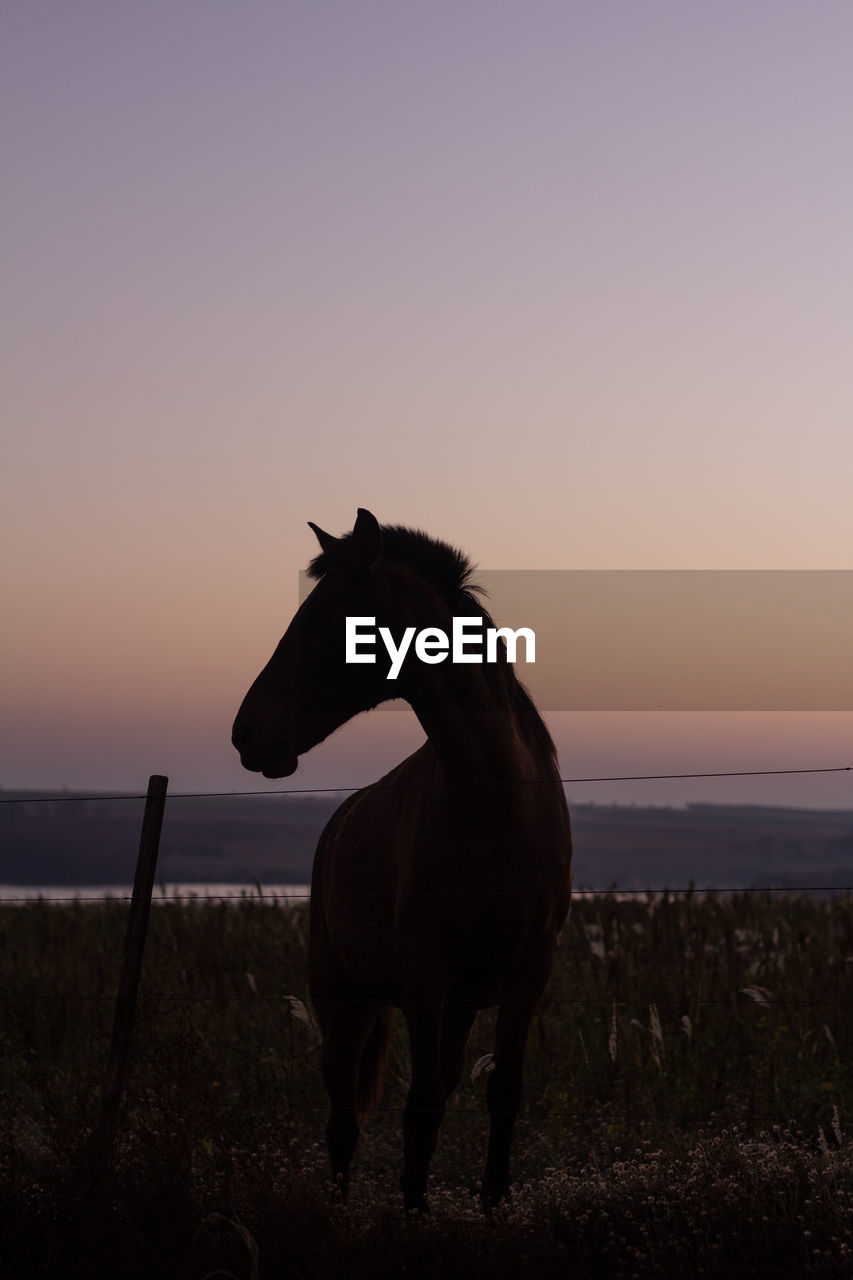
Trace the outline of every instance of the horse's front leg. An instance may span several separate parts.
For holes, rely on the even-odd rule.
[[[331,1105],[326,1135],[333,1179],[341,1200],[346,1201],[348,1192],[349,1168],[359,1137],[357,1114],[357,1094],[359,1067],[364,1046],[381,1006],[369,1002],[349,1003],[343,1000],[326,1000],[315,997],[314,1002],[323,1035],[321,1059],[323,1076]]]
[[[494,1206],[507,1194],[509,1187],[509,1166],[513,1129],[521,1104],[523,1064],[527,1037],[536,1003],[527,993],[517,1000],[510,999],[500,1005],[496,1028],[495,1067],[488,1079],[487,1102],[491,1121],[488,1151],[480,1198],[486,1206]]]
[[[445,1107],[445,1093],[441,1069],[441,1031],[443,1011],[443,997],[426,996],[408,999],[403,1007],[410,1034],[412,1065],[412,1078],[403,1118],[404,1146],[404,1166],[401,1181],[406,1211],[427,1211],[426,1192],[429,1164],[437,1143],[438,1133]]]

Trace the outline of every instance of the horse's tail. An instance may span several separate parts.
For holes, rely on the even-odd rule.
[[[381,1008],[369,1033],[362,1052],[358,1075],[356,1108],[358,1117],[376,1111],[381,1097],[384,1073],[393,1022],[393,1007],[386,1005]]]

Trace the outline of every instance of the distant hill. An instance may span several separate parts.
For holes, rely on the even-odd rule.
[[[325,823],[343,797],[322,800],[281,797],[168,798],[158,861],[158,880],[168,883],[251,882],[300,883],[308,880],[316,842]],[[0,883],[38,885],[87,885],[132,883],[144,802],[114,798],[93,801],[65,794],[51,803],[39,803],[22,792],[3,792],[0,799],[20,798],[24,803],[0,804]]]
[[[612,883],[621,888],[682,886],[692,881],[699,887],[830,887],[853,886],[853,811],[821,811],[749,806],[690,804],[685,809],[623,806],[577,806],[573,812],[576,887],[606,887]]]
[[[572,807],[576,888],[656,888],[685,886],[692,880],[698,887],[853,886],[853,810],[825,811],[748,806],[692,804],[684,808],[578,805]],[[337,795],[314,798],[277,796],[168,799],[158,866],[158,881],[165,883],[307,883],[316,842],[326,821],[344,797]],[[84,886],[132,884],[144,802],[113,797],[94,801],[65,792],[54,803],[38,803],[35,793],[5,791],[0,799],[21,801],[0,805],[0,885]]]

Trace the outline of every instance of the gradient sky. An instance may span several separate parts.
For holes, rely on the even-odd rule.
[[[485,568],[851,568],[853,445],[853,167],[853,7],[845,3],[466,3],[104,2],[6,0],[0,37],[3,453],[1,786],[143,789],[149,772],[169,773],[174,789],[254,787],[229,744],[230,723],[245,690],[270,653],[297,603],[297,573],[315,550],[307,519],[340,533],[363,505],[384,521],[418,525],[465,548]],[[853,754],[851,714],[701,716],[553,715],[566,775],[848,764]],[[292,785],[364,782],[421,736],[404,713],[357,721],[306,759]],[[815,781],[573,788],[578,797],[656,802],[727,798],[853,807],[850,774]]]

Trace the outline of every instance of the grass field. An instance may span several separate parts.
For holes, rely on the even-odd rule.
[[[529,1037],[524,1110],[516,1131],[513,1200],[488,1219],[475,1196],[486,1145],[485,1082],[493,1016],[482,1014],[472,1038],[465,1078],[449,1106],[433,1168],[432,1213],[424,1221],[406,1222],[399,1199],[400,1116],[409,1068],[403,1027],[395,1033],[381,1111],[365,1125],[348,1208],[330,1202],[323,1142],[326,1102],[319,1074],[317,1033],[306,1005],[305,911],[252,896],[236,902],[159,902],[152,911],[129,1082],[106,1200],[97,1214],[79,1215],[74,1208],[80,1149],[95,1117],[104,1070],[127,907],[120,902],[0,907],[2,1133],[0,1137],[0,1274],[16,1277],[113,1274],[131,1277],[512,1276],[521,1272],[599,1276],[728,1274],[848,1276],[853,1270],[853,910],[853,901],[744,894],[731,897],[658,895],[651,901],[603,895],[574,902],[551,984]]]

